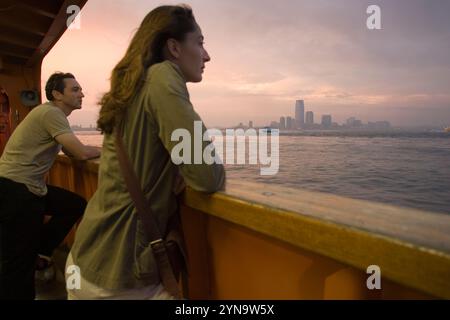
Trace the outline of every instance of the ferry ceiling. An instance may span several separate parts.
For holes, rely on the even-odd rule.
[[[11,111],[11,126],[13,130],[22,119],[23,119],[33,106],[33,99],[25,100],[35,93],[38,105],[41,101],[41,65],[43,59],[67,29],[67,22],[70,16],[74,16],[73,5],[81,9],[88,0],[0,0],[0,89],[8,95],[9,107]]]

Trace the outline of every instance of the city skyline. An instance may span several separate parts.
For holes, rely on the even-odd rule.
[[[439,126],[450,126],[450,94],[447,87],[450,82],[450,23],[445,12],[450,12],[450,2],[437,0],[432,3],[418,0],[378,1],[381,10],[382,30],[370,30],[366,28],[366,9],[370,1],[349,0],[339,4],[327,1],[244,1],[189,1],[205,37],[205,46],[212,59],[206,66],[203,82],[196,84],[188,84],[192,103],[208,127],[223,127],[232,126],[245,119],[251,119],[257,127],[292,111],[292,104],[300,95],[316,114],[332,114],[336,122],[343,122],[351,115],[365,122],[388,118],[393,125],[406,126],[430,125]],[[80,29],[68,30],[43,61],[42,86],[52,72],[59,70],[74,73],[82,86],[86,95],[82,110],[74,112],[69,119],[70,123],[84,126],[95,125],[99,107],[95,104],[109,87],[108,79],[113,68],[123,55],[135,30],[147,12],[158,5],[135,0],[114,2],[100,0],[88,2],[82,11]]]
[[[321,114],[320,121],[314,121],[315,115],[313,111],[305,109],[305,101],[302,99],[296,99],[292,115],[281,115],[278,122],[275,120],[271,120],[269,125],[255,126],[258,127],[267,127],[276,128],[282,130],[305,130],[328,129],[353,129],[357,128],[368,129],[390,129],[391,125],[389,121],[383,120],[369,121],[365,124],[363,121],[352,116],[348,118],[341,124],[333,120],[333,114]],[[236,127],[242,127],[253,128],[254,124],[253,120],[249,120],[247,127],[241,121]],[[320,118],[316,114],[316,119]]]

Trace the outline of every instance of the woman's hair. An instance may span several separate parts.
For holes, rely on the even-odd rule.
[[[152,65],[164,61],[164,50],[167,40],[171,38],[181,42],[184,40],[187,33],[195,31],[197,26],[192,10],[188,5],[178,5],[176,6],[160,6],[149,12],[142,22],[139,28],[136,32],[124,56],[112,71],[110,91],[104,94],[99,103],[101,108],[97,124],[102,133],[112,133],[114,126],[122,120],[131,101],[140,90],[144,82],[147,69]]]

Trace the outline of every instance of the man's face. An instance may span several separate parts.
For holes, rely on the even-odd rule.
[[[66,106],[71,108],[73,110],[77,109],[81,109],[82,101],[84,94],[82,93],[82,89],[79,83],[74,79],[70,78],[65,78],[64,81],[65,85],[64,92],[61,96],[60,94],[60,99]]]

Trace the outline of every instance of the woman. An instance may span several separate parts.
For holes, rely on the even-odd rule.
[[[205,63],[211,60],[203,45],[203,36],[190,8],[186,6],[161,6],[150,12],[145,18],[134,36],[124,57],[113,70],[111,80],[111,90],[102,97],[98,127],[105,134],[99,171],[99,182],[97,190],[88,204],[84,217],[78,228],[74,244],[66,264],[78,266],[82,277],[80,289],[69,290],[69,299],[164,299],[172,297],[162,287],[152,253],[149,249],[149,242],[121,174],[114,142],[116,131],[120,123],[123,129],[122,137],[125,148],[158,224],[160,230],[167,230],[168,219],[176,213],[177,205],[174,185],[179,171],[187,185],[199,191],[211,193],[223,188],[225,176],[223,166],[219,164],[186,164],[175,165],[171,159],[171,151],[178,142],[170,139],[175,129],[187,129],[194,138],[194,121],[201,120],[190,103],[186,82],[201,82]]]

